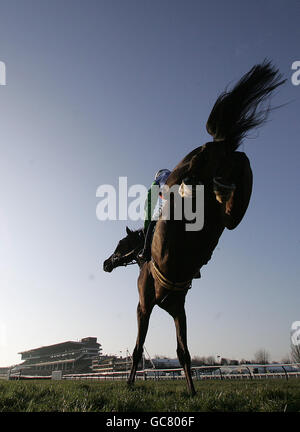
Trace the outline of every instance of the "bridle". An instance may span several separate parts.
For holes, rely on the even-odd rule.
[[[143,246],[143,234],[139,232],[139,237],[141,241],[141,245],[139,245],[134,248],[125,254],[114,253],[111,258],[111,263],[114,269],[115,268],[121,266],[133,265],[134,264],[138,263],[137,255],[141,250]]]
[[[134,264],[137,262],[136,257],[137,254],[141,248],[139,247],[140,248],[136,248],[133,250],[124,255],[119,255],[117,257],[114,253],[111,258],[111,262],[114,269],[115,268],[121,266],[133,265]],[[129,257],[129,261],[128,259]]]

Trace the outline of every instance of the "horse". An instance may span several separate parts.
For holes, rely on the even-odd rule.
[[[253,176],[250,162],[245,153],[237,150],[249,130],[260,126],[265,122],[271,109],[269,104],[265,105],[273,91],[286,81],[270,61],[265,60],[260,64],[253,66],[237,83],[230,91],[225,91],[217,98],[207,121],[206,130],[214,139],[193,150],[172,170],[166,184],[169,188],[178,186],[179,191],[183,185],[195,186],[201,184],[204,188],[204,222],[201,230],[187,230],[184,216],[180,221],[173,217],[166,218],[160,217],[156,223],[151,244],[151,261],[138,262],[136,251],[138,247],[135,243],[140,235],[127,228],[127,238],[120,243],[111,258],[105,261],[104,270],[109,270],[116,264],[132,259],[139,264],[138,288],[139,298],[137,309],[138,331],[136,342],[132,357],[132,366],[127,383],[131,388],[134,384],[138,364],[141,359],[151,313],[155,304],[167,311],[174,320],[176,330],[178,359],[185,373],[188,392],[192,397],[196,393],[191,372],[191,359],[187,344],[187,331],[185,307],[186,295],[191,286],[195,274],[209,262],[221,236],[225,228],[233,230],[240,224],[247,210],[252,192]],[[174,214],[174,200],[171,195],[165,205],[169,215]],[[121,249],[131,241],[130,253],[121,259]]]

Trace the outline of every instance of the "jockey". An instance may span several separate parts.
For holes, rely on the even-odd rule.
[[[145,242],[143,251],[139,255],[139,259],[150,260],[151,256],[150,248],[153,229],[157,220],[159,219],[162,210],[163,204],[162,189],[166,182],[171,172],[170,170],[166,169],[161,169],[155,174],[155,178],[148,191],[147,198],[145,204],[145,215],[144,224]],[[152,205],[155,204],[155,207]]]

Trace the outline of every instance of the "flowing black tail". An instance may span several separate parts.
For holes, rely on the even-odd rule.
[[[209,116],[206,127],[209,134],[213,136],[214,140],[220,141],[225,140],[232,145],[232,149],[235,150],[241,144],[242,140],[246,135],[247,131],[264,123],[271,109],[269,104],[264,108],[261,106],[266,102],[272,91],[285,82],[278,70],[274,68],[270,61],[265,60],[260,64],[256,65],[238,81],[231,91],[222,93],[218,98]]]

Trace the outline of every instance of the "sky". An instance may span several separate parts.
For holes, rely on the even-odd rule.
[[[194,281],[186,299],[189,350],[192,357],[214,355],[234,359],[253,359],[256,351],[262,348],[269,352],[272,360],[279,361],[290,352],[290,329],[293,322],[300,320],[299,267],[299,135],[300,86],[292,83],[292,62],[300,61],[299,42],[300,1],[268,0],[263,1],[217,0],[0,0],[0,59],[6,66],[6,85],[0,85],[0,365],[9,366],[21,362],[19,352],[43,346],[90,336],[98,337],[104,354],[124,355],[134,348],[137,331],[136,315],[138,266],[119,268],[109,274],[102,271],[102,264],[125,234],[125,227],[138,228],[143,222],[127,220],[101,221],[96,218],[97,188],[105,183],[117,187],[119,177],[127,176],[128,186],[137,184],[150,185],[155,172],[162,168],[172,169],[189,151],[211,140],[205,129],[207,118],[219,93],[236,81],[255,64],[269,57],[287,79],[286,84],[278,89],[272,100],[272,106],[285,105],[271,113],[267,123],[242,143],[241,150],[249,156],[254,178],[253,192],[246,216],[236,230],[224,232],[210,262],[202,270],[202,278]],[[176,357],[176,340],[173,319],[157,306],[152,314],[145,346],[150,355]]]

